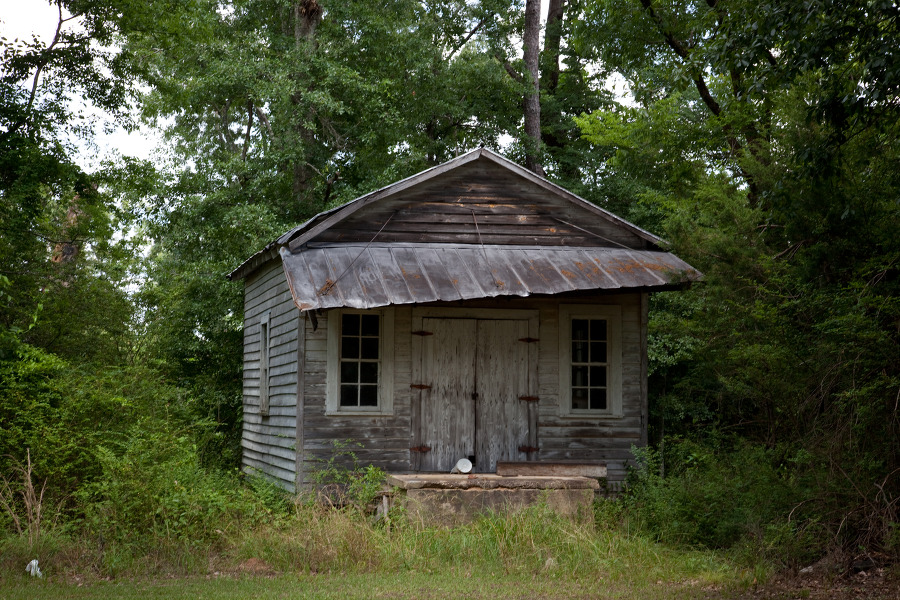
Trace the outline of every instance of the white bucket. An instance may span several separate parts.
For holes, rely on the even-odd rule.
[[[451,471],[452,474],[466,474],[471,472],[473,466],[471,461],[465,458],[460,458],[457,462]]]

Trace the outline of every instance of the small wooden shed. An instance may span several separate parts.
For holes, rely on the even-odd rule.
[[[357,456],[392,473],[449,472],[459,458],[470,458],[476,472],[495,473],[498,462],[607,463],[609,479],[622,478],[632,445],[647,444],[647,317],[650,292],[682,288],[702,275],[662,247],[662,240],[490,151],[481,148],[318,215],[280,237],[240,265],[229,277],[245,280],[243,465],[274,477],[289,489],[301,486],[318,459],[328,457],[334,441],[351,440],[361,443]]]

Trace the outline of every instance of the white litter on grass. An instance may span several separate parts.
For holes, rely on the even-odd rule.
[[[33,577],[43,578],[43,575],[39,567],[38,559],[32,559],[28,564],[25,569],[27,573],[28,573]]]

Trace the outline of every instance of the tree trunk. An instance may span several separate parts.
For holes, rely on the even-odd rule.
[[[541,53],[540,86],[545,100],[552,98],[556,94],[560,78],[560,67],[561,41],[563,33],[563,20],[568,0],[550,0],[548,10],[543,52]],[[548,113],[547,108],[548,104],[546,101],[542,109],[541,118],[543,123],[542,132],[542,142],[553,155],[553,149],[562,149],[569,141],[568,136],[561,134],[558,124],[561,120],[558,103],[550,103],[548,105],[556,108],[556,114]]]
[[[307,54],[312,54],[315,50],[315,34],[317,26],[321,21],[323,9],[317,0],[301,0],[293,4],[292,10],[293,32],[295,47],[299,50],[305,48]],[[318,212],[317,207],[313,205],[312,199],[308,197],[309,182],[312,176],[307,161],[302,158],[297,158],[293,165],[293,173],[292,190],[294,198],[303,213],[308,216]],[[303,123],[312,121],[310,113],[297,125],[297,136],[304,143],[303,154],[308,154],[311,146],[314,142],[314,133],[308,126]],[[298,90],[292,99],[297,111],[303,111],[302,93]],[[307,85],[299,79],[297,85]],[[298,119],[296,113],[293,118]]]
[[[548,10],[543,54],[541,62],[541,87],[550,94],[555,94],[558,86],[560,75],[560,63],[559,65],[561,42],[563,27],[563,21],[567,0],[550,0]]]
[[[540,13],[541,0],[526,0],[525,17],[525,29],[523,39],[523,52],[526,71],[526,91],[524,97],[524,113],[525,135],[524,139],[526,168],[543,177],[544,173],[541,162],[540,92],[539,65],[539,49]]]

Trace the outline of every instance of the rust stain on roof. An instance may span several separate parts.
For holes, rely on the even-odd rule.
[[[336,282],[328,278],[325,283],[318,291],[318,295],[324,296],[329,294],[336,284]]]

